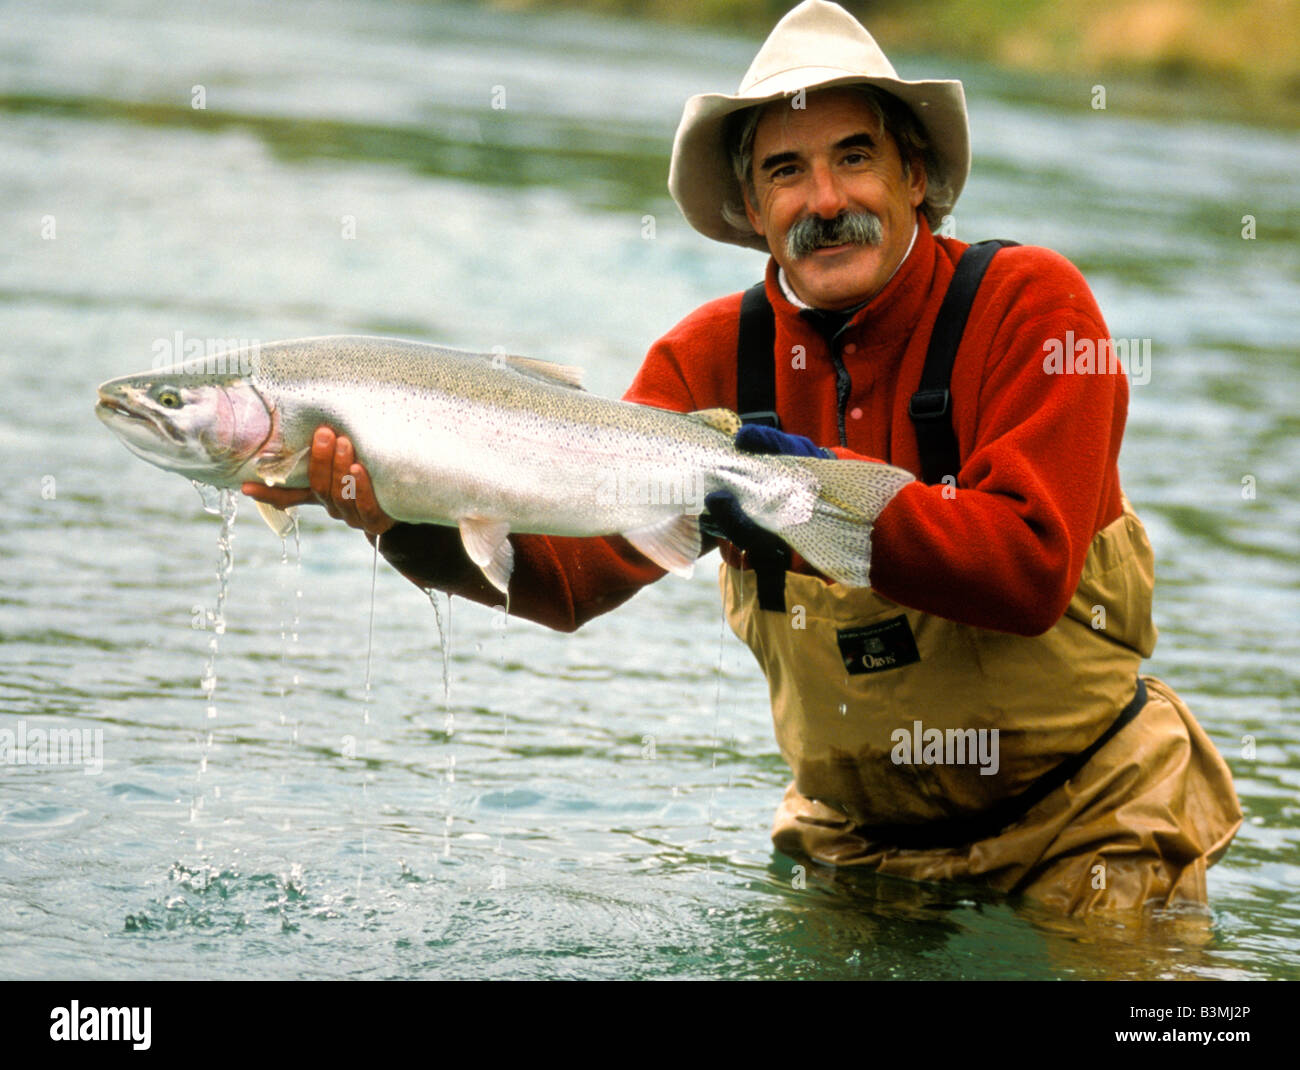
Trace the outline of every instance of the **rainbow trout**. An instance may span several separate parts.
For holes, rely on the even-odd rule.
[[[581,389],[579,370],[518,356],[474,353],[382,337],[332,336],[252,346],[104,382],[95,412],[132,452],[159,467],[217,487],[237,488],[245,481],[306,488],[311,438],[317,426],[326,425],[351,439],[383,511],[398,521],[458,526],[467,556],[505,593],[514,562],[509,532],[580,536],[621,534],[661,568],[688,577],[701,548],[698,518],[710,491],[729,490],[752,521],[779,536],[822,573],[845,585],[868,586],[871,524],[896,491],[915,477],[884,464],[744,453],[732,444],[740,419],[727,409],[686,414],[594,396]],[[290,519],[277,509],[258,504],[273,529],[283,534]]]

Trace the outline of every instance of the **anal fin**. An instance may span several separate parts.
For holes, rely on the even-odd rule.
[[[490,583],[504,594],[508,592],[508,584],[513,568],[514,550],[508,539],[509,522],[479,517],[462,517],[457,521],[466,554],[482,571]]]
[[[684,578],[693,576],[694,564],[700,553],[701,545],[698,516],[679,513],[653,525],[622,533],[624,537],[643,554],[662,568]]]
[[[292,507],[288,510],[282,510],[265,502],[255,501],[258,511],[262,518],[276,535],[283,539],[294,529],[296,515],[296,507]]]

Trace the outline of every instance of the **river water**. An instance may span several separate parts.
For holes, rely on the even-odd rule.
[[[92,415],[95,385],[192,339],[262,340],[339,332],[396,334],[486,351],[494,346],[585,367],[594,392],[621,394],[650,342],[702,302],[759,278],[761,257],[705,241],[684,225],[664,190],[670,139],[686,95],[735,87],[755,42],[638,23],[391,2],[238,4],[51,1],[0,6],[0,349],[5,385],[0,398],[0,729],[101,732],[103,767],[0,765],[0,977],[501,977],[1300,978],[1300,642],[1297,638],[1300,214],[1294,136],[1243,125],[1136,118],[1118,85],[1096,110],[1091,79],[1058,79],[1048,97],[995,71],[935,60],[900,62],[904,76],[962,76],[971,102],[976,165],[955,221],[959,238],[1008,237],[1061,250],[1088,276],[1116,337],[1151,339],[1150,381],[1134,387],[1121,471],[1157,549],[1159,647],[1148,667],[1180,690],[1233,768],[1247,819],[1227,857],[1210,872],[1211,913],[1071,922],[990,893],[810,869],[804,882],[766,835],[787,775],[774,746],[764,685],[748,652],[724,631],[711,562],[691,582],[670,578],[570,637],[444,597],[451,688],[444,698],[439,630],[426,596],[379,563],[369,696],[366,687],[372,552],[361,536],[308,511],[298,566],[245,501],[232,530],[233,571],[216,628],[220,524],[183,480],[132,459]]]

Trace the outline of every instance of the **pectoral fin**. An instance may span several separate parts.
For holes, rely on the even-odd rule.
[[[282,510],[265,502],[257,501],[256,505],[260,515],[275,534],[281,538],[285,538],[293,529],[296,521],[296,507],[292,507],[288,510]]]
[[[458,524],[466,554],[477,565],[481,568],[489,582],[503,593],[508,593],[508,582],[513,569],[513,548],[508,540],[509,522],[479,517],[464,517],[459,519]]]
[[[309,453],[311,444],[296,452],[288,455],[270,455],[260,458],[256,466],[256,472],[263,482],[270,486],[284,483],[288,479],[299,462]]]
[[[661,567],[684,578],[693,576],[694,564],[700,553],[701,545],[698,516],[680,514],[650,526],[622,533],[625,538],[642,553]]]

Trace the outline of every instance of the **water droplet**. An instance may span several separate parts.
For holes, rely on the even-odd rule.
[[[217,487],[194,480],[190,480],[198,493],[205,512],[215,515],[222,515],[221,491]]]
[[[444,632],[443,620],[437,599],[437,592],[430,587],[425,592],[434,611],[440,646],[442,666],[443,700],[444,709],[449,705],[449,658],[450,636],[450,596],[448,596],[448,615],[446,632]]]

